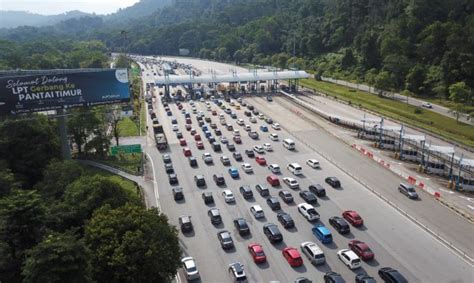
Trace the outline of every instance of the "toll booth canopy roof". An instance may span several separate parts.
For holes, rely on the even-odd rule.
[[[445,146],[441,146],[432,145],[428,146],[429,151],[441,153],[449,155],[453,154],[455,151],[453,147]]]
[[[406,140],[410,140],[418,142],[425,141],[426,139],[426,137],[422,135],[415,135],[409,134],[405,134],[401,137]]]

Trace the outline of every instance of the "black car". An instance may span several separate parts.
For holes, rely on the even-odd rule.
[[[329,222],[331,226],[332,226],[341,234],[345,234],[350,232],[350,228],[348,224],[343,218],[336,216],[329,218]]]
[[[168,154],[164,154],[162,155],[163,161],[165,164],[170,163],[171,163],[171,156]]]
[[[222,248],[225,249],[230,249],[234,247],[233,239],[232,238],[230,232],[229,232],[225,230],[217,233],[218,238]]]
[[[246,110],[245,112],[244,110],[244,115],[248,117],[251,117],[252,115],[252,113],[250,111]]]
[[[168,174],[169,182],[170,185],[173,185],[178,183],[178,179],[176,174],[172,173],[173,174]]]
[[[243,160],[242,155],[238,152],[233,152],[233,154],[232,154],[235,160],[237,161],[241,161]]]
[[[194,156],[190,156],[189,158],[188,156],[189,163],[191,167],[195,167],[198,166],[197,161],[197,160]]]
[[[282,213],[278,213],[277,216],[278,221],[282,224],[284,228],[291,228],[295,226],[294,221],[291,216],[291,215],[285,212],[280,212]]]
[[[280,242],[283,241],[283,237],[276,224],[270,223],[266,223],[263,227],[263,231],[264,233],[270,241],[272,243]]]
[[[402,274],[401,274],[396,270],[392,268],[388,267],[384,267],[380,269],[379,269],[378,273],[384,282],[389,283],[408,283],[408,280],[405,279]]]
[[[334,188],[339,188],[341,185],[340,181],[335,177],[327,177],[325,180],[326,184],[327,183]]]
[[[225,166],[229,166],[231,164],[230,159],[226,156],[221,156],[220,159],[221,163]]]
[[[240,192],[244,198],[245,199],[249,199],[253,198],[253,193],[250,187],[248,186],[241,186],[239,189]]]
[[[176,137],[179,139],[183,138],[183,136],[182,132],[178,131],[177,133],[176,131]]]
[[[202,198],[205,204],[210,204],[214,203],[214,201],[213,197],[212,192],[203,192],[202,194]]]
[[[247,149],[246,151],[245,149],[245,153],[249,158],[253,158],[255,157],[255,153],[254,153],[253,149]]]
[[[221,185],[225,185],[225,180],[222,174],[214,174],[213,177],[213,179],[216,184],[216,185],[220,186]]]
[[[211,121],[211,118],[209,117],[205,117],[204,120],[208,123],[212,122]]]
[[[172,189],[173,196],[175,201],[176,201],[184,199],[183,189],[180,187],[176,187]]]
[[[271,124],[269,125],[273,124],[273,120],[271,118],[267,118],[265,119],[266,123]]]
[[[208,215],[210,219],[212,224],[217,225],[218,225],[223,222],[222,221],[222,220],[219,209],[215,208],[212,208],[208,210]]]
[[[215,129],[215,131],[214,131],[216,136],[221,136],[222,134],[221,130],[219,129]]]
[[[306,202],[310,204],[313,204],[317,203],[317,198],[315,194],[309,191],[301,191],[299,194]]]
[[[282,200],[286,203],[292,203],[294,200],[292,195],[289,191],[285,190],[281,190],[283,191],[280,191],[278,195],[279,195]]]
[[[210,123],[210,127],[213,129],[217,129],[217,124],[213,123]]]
[[[194,178],[195,182],[198,187],[203,186],[207,185],[206,184],[206,183],[205,179],[203,175],[198,175],[194,176]]]
[[[295,279],[294,283],[312,283],[312,281],[305,277],[297,277],[299,278]]]
[[[268,197],[266,201],[268,205],[269,205],[271,209],[275,211],[276,210],[280,210],[281,208],[280,203],[278,199],[279,198],[273,197]]]
[[[167,174],[171,174],[174,173],[174,169],[172,164],[170,163],[165,163],[165,171]]]
[[[376,283],[376,280],[372,277],[366,274],[360,273],[356,275],[355,280],[356,283]]]
[[[344,283],[346,282],[339,273],[334,272],[330,271],[332,272],[327,272],[324,276],[324,282],[327,283]]]
[[[216,140],[213,136],[209,136],[208,139],[208,140],[210,144],[214,144],[216,141]],[[217,151],[214,147],[214,151],[216,151],[217,153]],[[219,149],[220,151],[220,148]]]
[[[193,225],[191,221],[191,217],[189,216],[184,216],[184,215],[179,217],[179,222],[180,228],[183,234],[184,233],[185,233],[193,231]]]
[[[198,123],[199,127],[202,127],[204,124],[204,120],[203,122],[202,117],[200,121],[198,118]]]
[[[314,185],[310,185],[308,189],[315,194],[316,194],[316,196],[321,198],[326,196],[326,192],[324,188],[321,184],[312,184]]]
[[[227,144],[227,148],[230,152],[234,152],[235,150],[235,145],[230,143]]]
[[[269,189],[263,185],[259,184],[258,183],[255,187],[256,189],[262,197],[264,197],[269,196],[270,192],[269,194]]]
[[[236,220],[235,218],[233,222],[235,227],[238,231],[241,236],[247,235],[250,234],[250,230],[248,225],[245,219],[243,218],[237,218]]]

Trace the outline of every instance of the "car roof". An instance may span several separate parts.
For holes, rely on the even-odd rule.
[[[295,258],[300,257],[299,253],[297,249],[292,247],[288,247],[284,249],[286,250],[286,252],[293,258]]]
[[[263,210],[261,206],[259,205],[255,205],[250,208],[252,208],[257,211],[262,211]]]
[[[328,228],[323,225],[319,224],[315,225],[314,227],[317,229],[323,234],[326,235],[330,235],[331,233]]]

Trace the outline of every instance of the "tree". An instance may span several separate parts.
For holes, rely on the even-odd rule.
[[[115,107],[111,107],[109,115],[109,119],[112,129],[112,135],[114,136],[116,143],[117,147],[119,144],[119,140],[121,132],[121,129],[119,124],[122,119],[120,107],[116,106]]]
[[[239,65],[244,59],[244,53],[243,51],[239,49],[240,50],[235,51],[234,55],[233,56],[234,59],[236,64]]]
[[[79,239],[70,231],[65,233],[52,233],[47,236],[37,245],[28,251],[24,266],[22,273],[24,277],[24,282],[29,282],[33,283],[40,282],[48,283],[61,282],[70,282],[75,283],[92,282],[91,277],[91,266],[89,262],[89,257],[90,253],[85,244],[83,239]]]
[[[78,154],[81,155],[83,152],[83,148],[87,141],[87,139],[100,124],[101,122],[96,113],[87,108],[80,108],[72,111],[72,115],[68,118],[68,130],[74,143],[77,145]]]
[[[376,76],[375,81],[375,85],[374,85],[378,90],[387,91],[391,90],[393,87],[393,82],[391,78],[390,73],[386,71],[382,71]]]
[[[346,49],[345,50],[344,55],[341,61],[341,66],[343,69],[347,69],[353,66],[356,62],[355,58],[353,54],[352,49],[348,48]]]
[[[7,166],[6,162],[4,160],[0,160],[0,198],[5,196],[9,194],[11,190],[16,189],[20,187],[20,184],[15,180],[14,175],[11,171]]]
[[[406,89],[416,94],[424,94],[425,92],[424,84],[423,84],[426,78],[426,72],[422,65],[417,64],[412,68],[410,70],[406,76],[405,83]]]
[[[35,187],[44,198],[48,199],[62,199],[67,186],[82,176],[83,170],[81,166],[77,162],[69,160],[62,161],[54,160],[45,168],[43,175],[44,177],[42,181],[38,183]]]
[[[166,216],[153,209],[147,210],[141,207],[128,204],[113,210],[110,206],[105,206],[95,212],[85,229],[85,237],[87,245],[94,252],[91,256],[91,261],[93,268],[93,279],[100,282],[164,282],[171,281],[180,265],[180,259],[181,255],[176,228],[170,225]]]
[[[130,59],[124,55],[122,54],[120,54],[117,58],[115,64],[115,68],[129,68],[130,66]]]
[[[461,113],[465,112],[467,108],[466,106],[471,105],[472,103],[472,90],[463,82],[458,82],[449,86],[449,99],[454,102],[455,102],[455,105],[450,109],[455,113],[456,117],[456,121],[458,121]]]

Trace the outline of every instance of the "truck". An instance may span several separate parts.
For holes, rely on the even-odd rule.
[[[159,134],[155,134],[155,138],[156,144],[158,150],[163,150],[167,148],[167,141],[166,137],[164,133],[157,133]]]
[[[153,126],[153,130],[155,135],[157,134],[161,134],[164,133],[163,128],[163,126],[159,124],[155,124],[154,122]]]

